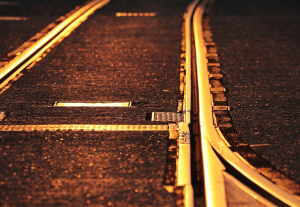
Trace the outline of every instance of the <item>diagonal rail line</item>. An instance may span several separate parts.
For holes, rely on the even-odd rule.
[[[48,33],[33,44],[27,48],[19,55],[14,58],[8,63],[4,67],[0,68],[0,89],[2,88],[19,73],[48,49],[62,38],[67,35],[77,27],[79,26],[81,22],[85,21],[88,17],[90,15],[96,10],[106,5],[110,0],[94,0],[79,9],[60,23]]]

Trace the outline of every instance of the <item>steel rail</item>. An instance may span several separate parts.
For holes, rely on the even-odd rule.
[[[185,114],[185,120],[189,125],[191,121],[191,113],[192,97],[191,99],[192,93],[191,77],[192,71],[192,51],[191,30],[191,25],[193,14],[195,10],[197,5],[199,4],[200,0],[195,0],[188,6],[187,11],[187,12],[184,17],[185,19],[185,34],[186,54],[185,70],[186,72],[186,82],[184,94],[185,94],[185,108],[183,109]]]
[[[96,10],[102,7],[107,4],[111,0],[94,0],[82,7],[64,20],[47,34],[36,42],[27,48],[19,55],[14,58],[2,68],[0,70],[0,89],[5,85],[27,66],[46,50],[50,47],[61,38],[65,35],[69,34],[73,30],[83,21]]]
[[[184,33],[185,37],[185,55],[186,59],[185,66],[185,78],[184,99],[184,103],[183,112],[185,115],[184,122],[179,123],[179,143],[177,167],[177,186],[184,186],[184,205],[187,207],[194,207],[194,192],[192,184],[191,171],[191,155],[190,134],[189,125],[191,122],[191,108],[192,102],[191,94],[192,96],[191,73],[192,63],[191,59],[192,55],[191,28],[191,23],[193,14],[196,7],[200,0],[195,0],[189,4],[184,15],[184,23],[185,29]]]
[[[203,168],[204,180],[205,198],[206,206],[211,207],[227,207],[227,202],[225,188],[225,183],[223,173],[225,170],[224,166],[216,155],[209,141],[203,134],[203,128],[201,113],[203,112],[203,108],[199,107],[199,117],[201,141]],[[196,45],[202,45],[201,49],[205,49],[203,40],[202,27],[198,31],[197,27],[198,25],[202,26],[202,18],[204,11],[205,5],[212,1],[208,0],[208,1],[204,0],[197,7],[194,14],[193,19],[193,26],[195,43],[197,74],[199,105],[203,98],[199,84],[201,84],[201,80],[199,78],[199,63],[200,63],[206,66],[206,58],[205,54],[199,57],[199,47]],[[209,95],[208,100],[212,99]],[[208,80],[208,74],[206,77]]]
[[[300,202],[297,198],[283,190],[260,174],[251,168],[234,154],[228,147],[222,139],[218,133],[213,123],[212,101],[209,82],[208,75],[206,55],[206,48],[204,44],[204,41],[202,29],[202,16],[204,12],[206,5],[209,1],[205,0],[198,7],[195,15],[193,19],[194,23],[195,42],[196,52],[197,69],[199,94],[200,125],[201,133],[202,140],[209,143],[217,153],[233,167],[251,181],[264,190],[284,203],[290,206],[300,206]],[[208,206],[219,206],[214,204],[216,203],[212,203]],[[214,197],[213,199],[218,199],[218,197]]]

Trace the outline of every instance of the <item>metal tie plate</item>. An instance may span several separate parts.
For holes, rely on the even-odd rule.
[[[166,112],[152,112],[152,116],[151,121],[155,121],[170,122],[184,122],[185,118],[184,114],[182,113]]]

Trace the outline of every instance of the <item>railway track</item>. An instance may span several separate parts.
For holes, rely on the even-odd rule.
[[[192,21],[193,28],[186,27],[187,60],[186,65],[187,74],[186,78],[192,82],[192,68],[196,68],[197,80],[193,83],[197,83],[196,92],[189,92],[191,86],[188,86],[186,93],[194,94],[198,94],[196,110],[199,114],[199,128],[201,140],[204,178],[205,198],[206,206],[230,206],[230,200],[228,191],[231,190],[225,187],[226,180],[230,179],[244,191],[264,206],[300,206],[300,201],[296,196],[282,189],[269,179],[259,173],[241,156],[230,149],[230,145],[217,126],[216,113],[227,113],[231,109],[226,104],[226,99],[220,100],[213,98],[217,96],[221,97],[225,95],[226,89],[218,82],[222,77],[220,66],[217,60],[217,55],[214,43],[211,39],[212,35],[210,31],[208,19],[204,19],[205,11],[212,1],[196,1],[190,5],[188,13],[194,12],[192,17],[185,18]],[[196,66],[192,66],[192,47],[195,47]],[[194,38],[194,43],[190,40]]]
[[[176,124],[148,125],[107,125],[85,124],[11,125],[0,125],[0,131],[8,132],[73,131],[166,131],[178,133],[178,144],[178,152],[176,175],[176,183],[172,181],[172,185],[164,186],[172,193],[176,187],[182,187],[183,205],[187,207],[192,207],[195,203],[194,188],[204,188],[205,205],[219,207],[231,205],[235,200],[229,193],[228,183],[232,183],[251,198],[249,204],[257,202],[264,206],[300,206],[300,202],[297,197],[279,187],[271,181],[256,171],[249,163],[236,153],[232,152],[232,147],[217,124],[216,114],[226,114],[230,109],[224,100],[225,90],[222,85],[218,85],[218,81],[222,78],[220,64],[216,61],[217,55],[214,44],[211,40],[211,34],[208,28],[207,19],[203,18],[206,9],[212,1],[206,0],[196,0],[190,4],[185,14],[184,33],[184,71],[181,71],[185,79],[182,83],[183,91],[182,112],[185,118]],[[15,51],[10,54],[11,59],[3,64],[0,70],[0,90],[4,91],[19,77],[22,70],[31,68],[40,58],[65,37],[98,8],[100,8],[110,2],[105,0],[95,0],[73,11],[64,19],[59,20],[46,31],[33,38]],[[203,186],[193,186],[191,159],[191,154],[195,154],[197,176],[204,181]],[[155,16],[157,13],[130,13],[130,16]],[[195,152],[191,152],[191,144],[190,140],[191,134],[194,138]],[[5,112],[0,112],[0,122],[6,117]],[[128,16],[128,13],[117,13],[116,16]],[[81,103],[66,103],[72,106],[77,106]],[[110,103],[98,103],[107,107]],[[126,107],[131,107],[131,103],[125,103]],[[218,97],[218,104],[213,98]],[[95,103],[85,103],[90,106]]]
[[[6,194],[2,200],[6,206],[12,203],[32,205],[32,202],[44,203],[46,205],[58,205],[71,202],[71,205],[81,205],[83,201],[84,204],[105,202],[101,200],[108,200],[105,205],[111,206],[113,203],[120,203],[123,199],[109,200],[114,193],[125,190],[114,186],[113,192],[107,192],[107,188],[98,188],[110,179],[102,179],[104,177],[113,177],[109,183],[110,185],[114,185],[114,179],[124,180],[127,182],[125,189],[128,189],[128,182],[140,182],[136,188],[120,196],[136,196],[137,193],[140,192],[149,195],[149,189],[143,190],[140,181],[148,185],[159,182],[159,190],[162,194],[171,197],[177,184],[179,197],[182,197],[183,194],[187,195],[184,198],[179,198],[179,202],[185,201],[186,205],[192,205],[193,198],[190,174],[190,160],[189,138],[188,135],[188,124],[168,124],[168,123],[153,124],[154,122],[145,119],[145,113],[141,125],[138,121],[130,120],[134,123],[118,124],[118,119],[124,122],[121,117],[113,117],[114,120],[108,119],[108,124],[96,124],[105,122],[105,119],[92,121],[82,112],[79,116],[84,116],[81,120],[74,123],[68,116],[66,121],[57,119],[54,122],[51,119],[48,124],[39,124],[40,121],[35,121],[31,125],[29,117],[37,118],[32,115],[37,111],[61,111],[63,113],[74,109],[88,111],[103,108],[104,113],[110,110],[105,109],[107,107],[115,108],[111,110],[119,110],[122,107],[134,112],[139,109],[139,105],[144,105],[136,102],[52,101],[50,105],[43,103],[40,105],[35,103],[23,103],[24,100],[12,103],[17,107],[13,109],[2,105],[5,108],[3,112],[1,111],[0,124],[2,146],[6,146],[5,150],[8,150],[2,153],[6,156],[1,160],[4,166],[21,168],[21,170],[13,170],[14,172],[6,175],[0,174],[6,179],[0,183],[7,189],[2,194]],[[74,178],[66,178],[66,175],[58,178],[58,186],[65,186],[60,184],[62,182],[68,183],[67,185],[79,185],[78,188],[83,190],[77,190],[70,195],[75,196],[75,200],[81,198],[84,195],[81,204],[75,204],[72,199],[52,199],[52,196],[60,197],[61,195],[55,195],[56,193],[40,198],[40,192],[35,192],[34,187],[14,200],[9,197],[16,197],[14,189],[23,190],[20,183],[14,184],[15,178],[10,176],[10,174],[19,176],[19,173],[22,173],[22,168],[25,168],[23,175],[30,177],[29,180],[30,183],[36,183],[35,186],[38,187],[39,182],[51,183],[52,186],[56,179],[42,179],[30,177],[38,167],[41,175],[46,168],[39,166],[32,166],[28,174],[28,163],[37,160],[31,159],[27,161],[22,150],[10,151],[11,145],[17,148],[21,146],[24,138],[27,144],[25,151],[33,155],[37,149],[40,155],[45,153],[44,150],[45,147],[31,149],[30,137],[42,137],[43,140],[46,135],[46,141],[38,144],[47,145],[50,140],[58,139],[55,141],[63,142],[73,137],[87,137],[82,140],[81,147],[78,149],[85,148],[87,142],[96,142],[93,144],[93,152],[97,151],[105,143],[102,141],[100,146],[97,137],[113,136],[118,133],[117,139],[122,139],[123,136],[128,136],[125,142],[130,142],[126,144],[126,148],[116,155],[110,156],[102,160],[131,155],[133,157],[136,150],[139,160],[144,158],[140,155],[144,151],[147,152],[144,156],[148,161],[143,161],[139,165],[138,162],[131,163],[129,172],[119,178],[114,177],[114,173],[104,175],[103,171],[117,171],[118,165],[107,167],[107,169],[103,170],[104,167],[93,167],[101,163],[97,157],[107,155],[102,149],[102,153],[91,156],[90,150],[87,149],[83,152],[78,152],[77,157],[83,161],[82,154],[88,153],[88,157],[92,157],[88,167],[73,173],[72,176],[77,176],[75,183]],[[25,43],[22,46],[7,55],[1,62],[1,68],[0,68],[0,88],[1,94],[9,93],[10,88],[24,74],[43,58],[78,26],[84,21],[96,10],[107,4],[110,1],[102,0],[91,1],[82,7],[79,7],[54,22]],[[178,167],[182,170],[178,170],[176,183],[174,182],[176,163],[170,167],[175,168],[170,173],[173,180],[164,189],[160,177],[151,178],[152,174],[159,173],[162,175],[165,169],[157,165],[158,157],[151,156],[151,152],[154,151],[155,155],[157,150],[149,149],[149,151],[138,148],[143,147],[143,144],[127,153],[131,145],[139,142],[138,138],[133,142],[131,140],[138,136],[154,141],[155,145],[165,146],[165,138],[169,131],[170,137],[172,134],[172,141],[180,139],[179,150],[176,142],[174,148],[176,149],[175,154],[169,157],[175,157],[175,163],[177,158],[177,150],[179,154]],[[60,169],[53,174],[58,174],[71,171],[74,169],[80,169],[80,167],[72,166],[69,169],[62,170],[66,165],[59,167],[66,160],[59,157],[59,159],[52,158],[62,153],[59,152],[51,156],[44,156],[43,160],[51,160],[51,166],[54,163]],[[115,12],[115,18],[122,19],[122,17],[155,17],[155,12]],[[24,122],[18,117],[14,120],[12,113],[16,110],[24,108],[31,111]],[[145,203],[145,199],[151,203],[167,202],[165,196],[155,195],[156,199],[142,198]],[[113,162],[120,162],[119,173],[125,172],[123,167],[126,163],[118,158],[118,161],[115,160]],[[22,157],[20,159],[26,162],[14,164],[18,162],[18,158],[12,158],[13,156],[8,156],[11,153],[17,152],[15,157]],[[63,144],[54,148],[64,148],[61,150],[63,153],[73,147],[68,145],[65,149]],[[134,172],[136,178],[126,181],[126,178]],[[73,151],[64,155],[69,159],[74,156]],[[138,171],[143,165],[147,165],[147,170],[140,172]],[[141,174],[148,174],[144,180],[139,180]],[[150,190],[150,194],[154,195],[157,190]],[[150,142],[146,148],[151,148],[153,144]],[[110,145],[110,154],[115,152]],[[150,171],[154,166],[158,166],[158,169]],[[95,168],[96,179],[91,168]],[[114,140],[113,147],[122,141],[116,142]],[[48,151],[51,154],[56,151],[53,149]],[[86,174],[80,172],[85,169],[87,170]],[[53,172],[47,172],[45,178]],[[160,120],[161,122],[169,122],[169,120]],[[11,135],[15,136],[14,139],[9,139]],[[152,113],[153,118],[156,117],[155,112]],[[97,183],[98,187],[90,187]],[[98,189],[95,193],[88,192]],[[183,119],[181,113],[178,119]],[[125,144],[118,147],[123,149]],[[134,199],[130,203],[138,202]],[[20,142],[17,145],[12,142]],[[40,161],[33,165],[39,165]],[[87,176],[83,181],[81,178]],[[15,124],[15,121],[22,124]],[[155,161],[155,165],[150,164]],[[47,202],[42,201],[47,198]],[[21,182],[24,182],[24,179],[21,179]],[[37,196],[31,196],[36,193]],[[103,194],[109,194],[104,197]],[[15,138],[19,137],[20,141]],[[79,196],[75,195],[80,192]],[[97,194],[97,196],[90,194]],[[152,138],[156,135],[155,139]],[[89,185],[89,187],[83,185]]]
[[[14,79],[27,67],[28,69],[32,67],[38,60],[42,58],[41,56],[46,54],[46,51],[51,49],[54,45],[60,42],[63,38],[67,36],[77,27],[98,9],[106,5],[110,0],[99,0],[97,1],[92,1],[81,7],[75,9],[66,15],[58,19],[47,27],[42,31],[37,34],[17,49],[9,54],[7,58],[2,63],[0,69],[0,90],[2,90],[8,83]]]

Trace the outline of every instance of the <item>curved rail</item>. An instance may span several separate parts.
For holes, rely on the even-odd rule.
[[[2,68],[0,70],[0,88],[7,84],[10,80],[14,78],[16,74],[22,70],[47,49],[53,45],[59,39],[73,30],[83,21],[96,10],[102,7],[107,4],[111,0],[93,0],[78,10],[68,17],[43,37],[29,47],[25,49],[22,53],[14,58]]]
[[[204,45],[203,35],[202,28],[202,16],[204,12],[205,7],[208,2],[207,0],[204,0],[198,7],[193,19],[194,25],[195,42],[196,52],[197,69],[198,77],[199,101],[200,117],[201,137],[209,142],[216,152],[221,156],[233,167],[254,183],[283,202],[290,206],[300,206],[300,201],[292,195],[283,190],[273,183],[252,169],[235,155],[227,146],[226,144],[219,135],[213,123],[212,108],[212,102],[208,77],[208,72],[206,62],[206,49]]]

